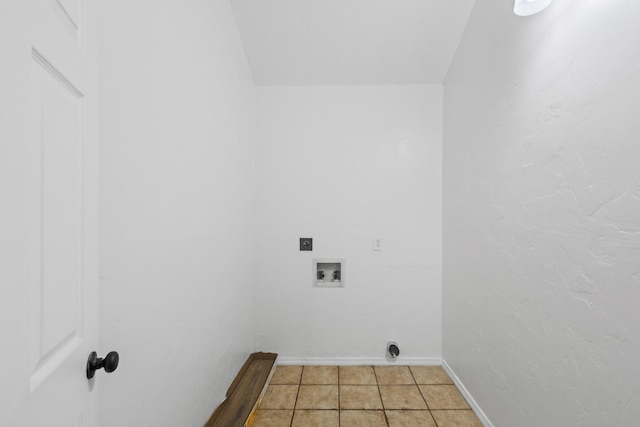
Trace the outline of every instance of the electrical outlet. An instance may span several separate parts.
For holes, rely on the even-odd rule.
[[[382,238],[378,237],[374,237],[373,240],[373,250],[376,251],[382,251]]]
[[[313,249],[313,239],[311,238],[300,238],[300,251],[312,251]]]

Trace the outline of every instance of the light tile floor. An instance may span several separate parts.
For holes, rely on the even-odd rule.
[[[444,370],[436,366],[351,366],[347,367],[325,366],[278,366],[274,374],[251,427],[482,427],[481,423]]]

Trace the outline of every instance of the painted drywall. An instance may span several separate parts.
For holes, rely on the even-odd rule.
[[[120,367],[111,375],[100,374],[98,380],[101,397],[100,420],[102,426],[202,426],[222,399],[235,374],[253,348],[251,297],[254,166],[255,96],[252,80],[228,1],[193,0],[145,0],[132,2],[116,0],[100,3],[101,45],[101,224],[100,353],[116,350],[120,352]]]
[[[382,87],[258,87],[256,240],[255,263],[255,335],[257,349],[278,352],[282,362],[332,363],[385,362],[386,340],[393,338],[399,342],[402,360],[438,364],[441,354],[441,175],[442,86],[389,86]],[[312,262],[314,258],[345,258],[344,288],[312,288]],[[299,237],[313,237],[313,252],[299,251]],[[383,251],[373,251],[373,236],[382,237]]]
[[[358,0],[333,0],[311,1],[289,0],[230,0],[232,5],[256,83],[260,85],[381,85],[404,84],[441,84],[453,57],[475,0],[433,0],[427,1],[405,0],[382,1]]]
[[[640,417],[640,310],[640,121],[640,48],[639,3],[627,1],[554,2],[545,12],[527,19],[514,16],[509,3],[478,0],[444,86],[444,212],[443,357],[495,426],[636,426]]]

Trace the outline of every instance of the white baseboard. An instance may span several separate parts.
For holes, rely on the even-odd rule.
[[[446,361],[447,360],[442,359],[442,367],[451,378],[454,382],[456,386],[460,391],[480,420],[485,427],[494,427],[493,423],[492,423],[484,412],[464,385]]]
[[[442,359],[438,357],[400,357],[395,360],[389,360],[384,357],[305,357],[288,357],[278,356],[277,361],[278,365],[308,365],[351,366],[374,365],[378,366],[385,365],[402,365],[425,366],[437,366],[441,365]]]

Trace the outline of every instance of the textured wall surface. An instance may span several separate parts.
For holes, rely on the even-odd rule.
[[[251,311],[254,165],[255,91],[229,4],[226,0],[144,0],[132,2],[118,0],[101,2],[102,59],[101,223],[100,345],[102,354],[114,349],[120,351],[121,365],[113,375],[99,377],[102,426],[202,426],[222,399],[235,374],[253,348]]]
[[[257,211],[255,287],[256,344],[259,349],[278,352],[284,358],[332,363],[354,363],[361,358],[385,363],[386,340],[395,338],[401,347],[401,359],[412,358],[439,363],[441,352],[441,213],[442,88],[438,86],[383,87],[268,87],[258,89]],[[346,260],[345,289],[312,288],[312,258],[342,258]],[[314,252],[299,252],[298,237],[314,237]],[[374,235],[383,238],[383,251],[372,251]]]
[[[508,2],[478,0],[444,87],[444,216],[443,353],[446,360],[496,426],[636,426],[640,417],[640,91],[640,3],[629,1],[554,2],[545,12],[527,19],[512,15]]]

